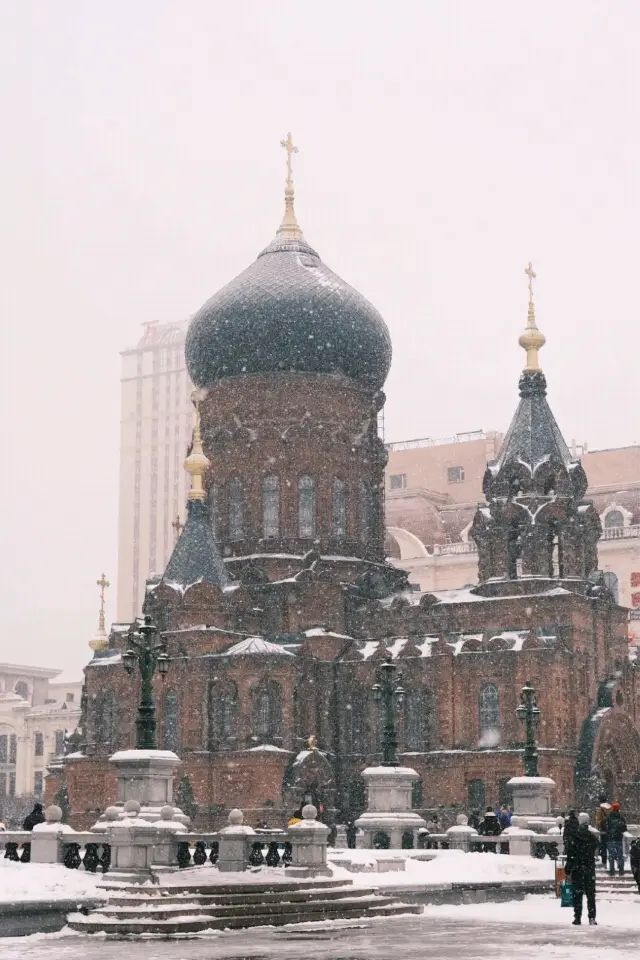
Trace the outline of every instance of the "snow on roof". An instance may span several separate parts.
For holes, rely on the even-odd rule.
[[[286,748],[279,747],[275,745],[269,744],[263,744],[246,749],[245,752],[274,752],[289,753],[292,752],[285,749]]]
[[[591,718],[591,722],[596,722],[600,720],[608,713],[611,708],[609,707],[604,707],[595,712]]]
[[[396,638],[391,645],[386,647],[389,653],[390,653],[393,659],[396,659],[408,641],[408,638]]]
[[[348,640],[353,639],[349,636],[331,631],[327,631],[324,627],[315,627],[304,631],[304,635],[308,637],[321,636],[333,637],[335,638]]]
[[[368,660],[375,652],[379,645],[380,641],[376,640],[371,641],[366,641],[363,647],[360,648],[360,652],[363,660]]]
[[[229,656],[259,654],[266,655],[295,656],[291,652],[283,648],[283,646],[272,643],[266,640],[262,637],[249,637],[235,644],[230,648],[222,653],[221,656]]]
[[[112,665],[121,662],[121,652],[114,652],[108,656],[104,656],[99,658],[93,658],[90,665],[94,666],[101,665]]]

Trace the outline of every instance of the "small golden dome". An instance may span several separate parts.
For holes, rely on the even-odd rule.
[[[536,323],[533,296],[533,280],[537,277],[530,262],[524,272],[529,277],[529,298],[527,324],[525,330],[519,337],[519,345],[526,351],[527,359],[525,371],[537,371],[541,369],[539,364],[538,351],[546,344],[546,339],[542,332],[538,329]]]
[[[184,467],[191,477],[191,488],[187,500],[205,500],[206,496],[203,482],[203,478],[209,466],[210,462],[204,453],[202,446],[199,401],[199,397],[196,390],[194,399],[195,409],[195,419],[192,448],[190,453],[184,462]]]

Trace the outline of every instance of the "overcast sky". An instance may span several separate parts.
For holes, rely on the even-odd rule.
[[[517,401],[517,381],[524,357],[516,342],[526,320],[526,262],[534,262],[538,324],[548,338],[542,357],[551,403],[566,438],[601,447],[640,442],[638,391],[638,296],[640,4],[635,0],[482,0],[353,0],[310,2],[186,0],[0,0],[2,395],[2,540],[0,660],[55,666],[79,674],[97,618],[97,577],[104,570],[112,582],[108,614],[115,612],[120,350],[137,342],[143,321],[183,319],[250,262],[273,235],[281,216],[285,158],[278,142],[290,129],[300,149],[295,165],[298,219],[324,261],[378,306],[391,330],[395,355],[387,386],[386,439],[447,435],[482,428],[506,429]]]

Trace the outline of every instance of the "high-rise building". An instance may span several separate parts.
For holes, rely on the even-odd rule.
[[[146,579],[155,572],[164,570],[179,531],[178,518],[184,515],[186,488],[183,464],[193,425],[192,387],[185,365],[184,344],[188,320],[164,324],[145,322],[143,335],[135,346],[122,352],[121,423],[117,611],[119,620],[129,620],[140,612]]]

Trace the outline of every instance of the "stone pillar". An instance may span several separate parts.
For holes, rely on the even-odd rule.
[[[129,815],[115,822],[109,823],[105,831],[105,839],[111,848],[111,862],[108,873],[117,879],[119,875],[125,875],[128,879],[143,880],[152,878],[152,868],[158,835],[154,824],[139,818],[132,808],[136,801],[129,801]]]
[[[341,849],[348,848],[348,844],[347,831],[346,825],[342,824],[337,824],[336,827],[335,848]]]
[[[287,876],[300,877],[331,876],[331,872],[327,865],[327,841],[329,830],[327,826],[317,821],[317,808],[311,804],[307,804],[302,810],[302,821],[289,827],[287,831],[287,837],[292,846],[292,864],[287,870]]]
[[[509,839],[509,855],[531,856],[531,842],[537,835],[534,831],[527,828],[527,818],[524,816],[514,816],[511,821],[511,825],[504,830],[501,836]]]
[[[405,767],[368,767],[363,771],[362,776],[367,786],[367,810],[354,824],[363,832],[356,837],[356,845],[361,848],[372,849],[375,833],[382,832],[389,836],[391,848],[398,849],[402,846],[402,834],[409,831],[413,837],[413,845],[417,849],[419,828],[426,828],[426,822],[412,810],[412,785],[419,777],[415,770]]]
[[[551,794],[556,785],[552,778],[542,777],[525,777],[514,777],[509,780],[507,786],[512,789],[513,803],[513,812],[518,816],[533,817],[538,818],[551,816]]]
[[[179,869],[177,858],[178,850],[178,845],[181,839],[181,835],[187,833],[187,826],[175,819],[175,809],[169,805],[165,805],[160,812],[160,820],[153,822],[157,835],[157,840],[153,855],[153,866],[165,872]]]
[[[115,753],[109,760],[117,767],[117,806],[123,808],[127,801],[136,801],[141,805],[140,818],[152,822],[160,819],[161,808],[172,804],[174,775],[181,762],[178,756],[171,751],[153,750],[128,750]],[[188,819],[179,808],[174,808],[174,818],[179,821],[188,823]]]
[[[221,872],[240,872],[245,870],[247,862],[247,837],[256,835],[252,827],[243,825],[244,815],[240,809],[232,809],[229,814],[228,819],[229,825],[219,831],[219,856],[217,864],[218,868]]]

